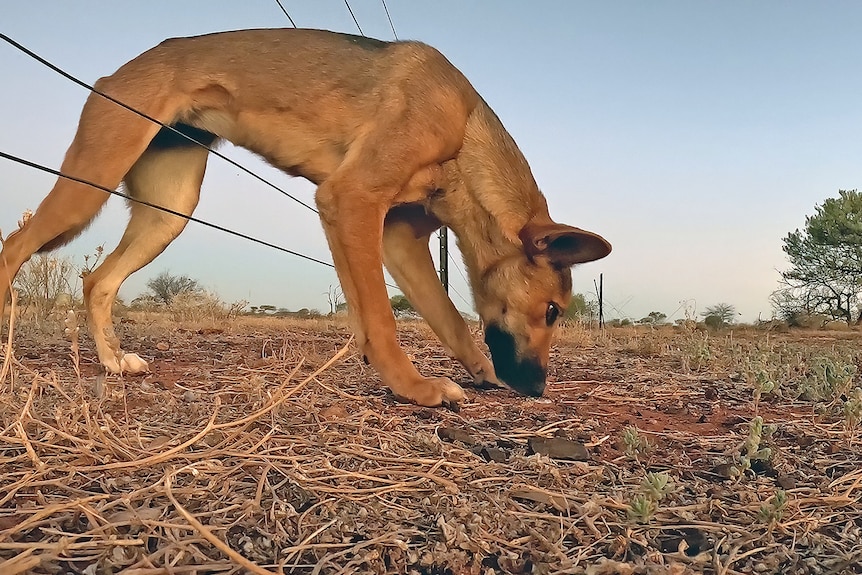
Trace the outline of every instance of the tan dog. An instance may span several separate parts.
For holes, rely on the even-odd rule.
[[[552,333],[571,296],[571,265],[605,257],[610,244],[595,234],[553,222],[524,157],[494,113],[457,69],[433,48],[417,42],[386,42],[324,31],[287,29],[241,31],[167,40],[97,82],[96,89],[211,146],[219,138],[254,151],[289,174],[305,177],[317,185],[316,201],[362,354],[397,396],[428,407],[461,400],[465,392],[449,378],[423,378],[397,344],[381,261],[434,331],[477,381],[500,379],[518,391],[537,396],[543,392]],[[190,215],[197,203],[209,151],[93,93],[84,106],[77,133],[62,164],[62,172],[113,189],[123,182],[129,195]],[[111,306],[124,279],[153,260],[184,228],[186,220],[132,202],[130,222],[119,245],[83,283],[89,324],[101,362],[109,372],[132,371],[140,358],[122,351],[111,322]],[[0,305],[5,304],[10,284],[22,264],[35,252],[53,249],[71,240],[91,223],[109,196],[105,192],[60,178],[28,223],[8,237],[0,257]],[[477,345],[437,278],[428,247],[430,234],[442,225],[448,225],[458,237],[496,371]]]

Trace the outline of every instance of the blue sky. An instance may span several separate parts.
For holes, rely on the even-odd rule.
[[[496,111],[525,154],[557,220],[601,233],[615,246],[609,258],[575,269],[575,291],[589,292],[602,272],[610,316],[641,317],[654,309],[679,318],[682,301],[698,312],[718,302],[734,303],[746,321],[772,316],[768,300],[785,265],[780,238],[801,225],[819,201],[862,183],[862,74],[858,30],[862,9],[859,2],[725,2],[435,1],[387,0],[399,38],[422,40],[440,49],[464,73]],[[289,26],[275,0],[223,1],[5,1],[0,30],[86,81],[94,81],[165,38],[232,29]],[[144,291],[146,280],[163,270],[194,277],[229,301],[241,299],[293,309],[326,306],[325,291],[337,281],[333,270],[191,224],[161,257],[128,280],[120,294],[128,300]],[[0,47],[0,149],[57,168],[74,132],[86,92],[3,43]],[[322,259],[329,259],[323,235],[314,215],[218,159],[211,159],[197,216]],[[0,160],[0,230],[11,231],[24,208],[34,208],[53,184],[49,176]],[[282,0],[298,26],[357,32],[342,0]],[[109,251],[119,239],[126,220],[124,202],[113,198],[95,225],[64,252],[79,259],[103,242]],[[287,177],[240,150],[225,145],[221,150],[308,202],[314,189],[303,181]],[[365,35],[391,40],[392,34],[380,0],[350,1]],[[455,289],[469,300],[469,289],[455,270],[450,273]],[[456,294],[455,304],[470,309]]]

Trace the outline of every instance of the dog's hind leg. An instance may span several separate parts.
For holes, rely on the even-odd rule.
[[[431,216],[426,215],[424,207],[416,205],[396,208],[390,211],[385,221],[383,240],[384,263],[406,297],[427,322],[443,343],[472,376],[477,384],[488,383],[500,385],[490,361],[479,349],[465,322],[438,280],[428,245],[430,234],[441,225]]]
[[[130,204],[131,218],[118,246],[97,269],[84,278],[84,296],[88,311],[89,327],[95,341],[100,362],[111,373],[147,371],[147,364],[135,354],[124,354],[113,329],[111,310],[121,285],[129,275],[151,262],[182,232],[188,220],[135,202]],[[163,148],[154,145],[142,155],[125,177],[125,186],[131,196],[190,216],[197,205],[209,150],[174,139],[173,147]],[[207,135],[206,144],[212,141],[211,135]]]
[[[116,188],[131,167],[144,151],[160,127],[94,94],[88,99],[83,109],[77,132],[61,166],[61,172],[112,189]],[[61,246],[70,241],[88,226],[108,199],[109,194],[102,190],[60,177],[31,218],[21,229],[9,235],[0,254],[0,318],[12,283],[20,267],[37,251],[47,251]],[[156,90],[136,89],[133,83],[111,76],[96,83],[98,88],[157,118],[168,120],[179,102],[170,102]]]

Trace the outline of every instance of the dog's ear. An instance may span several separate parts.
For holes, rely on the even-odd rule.
[[[539,255],[545,255],[551,263],[559,267],[569,267],[576,264],[588,262],[600,259],[608,255],[611,251],[611,245],[603,238],[597,234],[574,227],[549,221],[545,222],[539,222],[531,220],[522,229],[519,234],[526,254],[531,260]]]

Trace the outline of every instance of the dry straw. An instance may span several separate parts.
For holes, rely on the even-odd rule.
[[[669,333],[658,346],[631,345],[632,334],[564,337],[553,358],[558,382],[543,400],[526,399],[504,391],[474,392],[459,413],[399,405],[351,351],[347,329],[341,323],[256,321],[203,329],[144,320],[124,326],[124,340],[153,355],[170,343],[170,350],[155,358],[153,373],[143,378],[107,379],[96,394],[99,377],[90,340],[81,339],[80,378],[61,338],[24,331],[6,344],[0,394],[0,573],[126,573],[134,575],[213,573],[449,573],[710,573],[728,575],[745,572],[852,573],[862,562],[862,455],[850,448],[840,422],[816,416],[811,406],[797,400],[761,400],[759,414],[780,428],[772,438],[773,470],[731,479],[716,476],[716,464],[736,458],[751,416],[750,396],[724,362],[697,373],[680,369],[679,353],[691,340]],[[423,372],[462,377],[421,323],[401,324],[402,341]],[[649,472],[668,472],[675,486],[644,523],[631,519],[630,507]],[[535,437],[568,437],[589,447],[590,461],[555,460],[528,451],[528,440]],[[637,425],[650,446],[633,457],[618,443],[624,429]],[[462,430],[464,440],[441,441],[441,428]],[[482,450],[494,447],[507,455],[503,462],[487,461]],[[719,382],[718,397],[707,391]],[[787,501],[775,499],[782,488]]]

